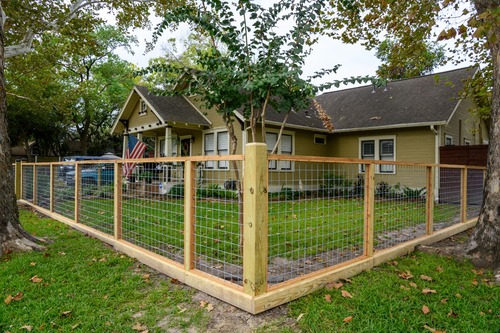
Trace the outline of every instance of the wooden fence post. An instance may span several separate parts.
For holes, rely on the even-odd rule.
[[[115,239],[122,239],[122,171],[123,169],[121,164],[117,160],[114,163],[114,233]]]
[[[434,225],[433,227],[434,217],[434,166],[427,166],[427,170],[426,174],[427,180],[426,206],[426,231],[427,235],[431,235],[433,233]]]
[[[184,266],[186,271],[192,270],[194,268],[195,248],[195,232],[194,228],[196,219],[195,218],[195,200],[196,190],[195,167],[195,163],[190,160],[186,160],[184,170],[184,247]]]
[[[369,163],[371,164],[365,164],[365,176],[364,199],[364,255],[369,257],[373,256],[374,238],[374,212],[375,190],[375,164]]]
[[[33,185],[32,192],[33,198],[32,198],[34,206],[35,205],[37,205],[37,173],[36,166],[37,165],[33,164]]]
[[[54,186],[55,181],[55,177],[54,166],[52,163],[49,165],[50,169],[49,190],[49,209],[52,213],[54,210],[54,192],[55,184]]]
[[[74,205],[75,209],[74,210],[74,223],[79,223],[80,200],[81,174],[81,168],[80,164],[76,163],[75,164],[75,179],[74,177],[75,185],[74,183],[75,188],[74,201],[75,199]]]
[[[267,270],[268,248],[268,174],[267,145],[263,143],[250,143],[245,146],[243,196],[244,203],[243,232],[243,287],[246,294],[253,296],[259,295],[265,293],[267,289]]]
[[[461,170],[461,222],[466,222],[467,220],[467,182],[468,170],[466,166],[464,166]]]
[[[20,161],[16,161],[15,164],[15,189],[16,197],[18,200],[22,198],[22,165]]]

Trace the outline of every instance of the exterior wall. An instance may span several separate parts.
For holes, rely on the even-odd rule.
[[[133,110],[128,120],[129,122],[129,127],[132,133],[137,132],[141,132],[145,131],[149,129],[149,125],[153,125],[159,122],[159,120],[149,107],[147,109],[147,113],[144,115],[139,115],[140,107],[140,99],[134,103]]]
[[[442,142],[444,146],[446,136],[450,136],[453,137],[453,145],[459,146],[465,145],[465,139],[472,145],[483,144],[483,140],[488,138],[487,129],[483,121],[479,120],[468,111],[475,106],[470,99],[466,99],[460,101],[456,111],[447,125],[442,127]]]
[[[429,127],[421,127],[419,128],[414,128],[391,130],[369,131],[363,132],[334,134],[328,145],[330,150],[330,156],[345,158],[360,158],[360,145],[359,138],[364,137],[395,136],[396,161],[406,162],[435,163],[435,138],[434,134]]]

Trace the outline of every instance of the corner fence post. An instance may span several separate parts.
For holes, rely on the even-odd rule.
[[[375,170],[376,164],[370,163],[365,165],[365,177],[364,200],[364,255],[368,257],[373,256],[374,238],[374,211],[375,189]]]
[[[426,187],[427,185],[426,192],[426,234],[430,236],[434,230],[433,222],[434,224],[434,185],[435,175],[434,177],[435,168],[432,166],[426,166]]]
[[[466,166],[464,166],[461,170],[461,221],[462,223],[467,221],[467,190],[468,192],[467,186],[467,182],[468,170]]]
[[[243,218],[243,284],[244,292],[251,296],[255,296],[265,293],[267,289],[267,270],[268,248],[268,174],[267,145],[263,143],[250,143],[245,146],[243,196],[244,203]]]
[[[22,166],[20,161],[16,161],[15,164],[15,187],[16,199],[18,200],[22,198],[21,191],[22,185]]]
[[[184,196],[184,267],[186,271],[192,270],[194,268],[195,248],[195,233],[194,229],[195,223],[195,199],[196,191],[195,168],[195,163],[190,160],[185,160],[184,177],[185,191]]]
[[[121,163],[115,160],[114,165],[114,235],[116,240],[122,239],[122,175],[123,169]]]

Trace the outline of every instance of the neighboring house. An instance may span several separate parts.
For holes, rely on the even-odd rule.
[[[464,86],[463,80],[474,75],[478,68],[464,68],[441,73],[391,82],[385,87],[375,88],[371,85],[326,93],[317,97],[317,101],[330,116],[335,127],[333,134],[327,131],[313,108],[299,112],[292,112],[288,119],[277,153],[293,155],[306,155],[431,163],[439,163],[439,147],[446,145],[474,145],[488,142],[488,129],[484,121],[473,117],[468,111],[473,105],[472,100],[458,98]],[[223,120],[215,111],[203,109],[196,97],[170,96],[153,96],[145,87],[135,86],[129,96],[112,129],[115,134],[132,134],[154,146],[155,156],[220,155],[228,154],[229,146],[228,136]],[[276,141],[284,115],[268,111],[266,125],[266,142],[271,150]],[[248,121],[235,110],[235,127],[238,140],[237,154],[244,152],[244,146],[251,138]],[[270,170],[294,172],[292,163],[270,163]],[[376,168],[376,174],[392,175],[397,173],[393,165],[383,165]],[[227,169],[227,163],[214,164],[208,161],[204,168]],[[124,148],[126,145],[128,136],[124,135]],[[358,172],[364,172],[360,165]]]

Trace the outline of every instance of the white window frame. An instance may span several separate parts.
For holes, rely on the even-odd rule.
[[[146,101],[142,100],[140,102],[140,109],[138,114],[140,115],[138,116],[143,116],[147,114],[147,105]]]
[[[295,132],[291,131],[283,131],[282,136],[278,145],[276,152],[276,154],[282,155],[283,154],[292,156],[295,155]],[[294,172],[294,162],[290,161],[278,161],[272,160],[274,161],[269,161],[269,171],[277,171]],[[284,135],[291,137],[291,152],[285,151],[282,150],[282,145],[283,141],[282,140]],[[266,134],[276,134],[276,141],[279,136],[279,129],[266,129]],[[271,147],[267,146],[268,154],[271,152],[274,147],[275,146]]]
[[[397,160],[396,153],[396,135],[391,136],[381,136],[363,137],[359,137],[358,142],[359,159],[363,159],[362,150],[362,146],[363,142],[370,141],[374,141],[374,153],[373,160],[378,161],[383,160],[381,155],[380,146],[381,142],[387,140],[393,140],[393,160],[395,161]],[[392,170],[388,171],[383,169],[391,169],[391,165],[386,165],[376,164],[375,173],[378,174],[396,174],[396,166],[392,164]],[[360,164],[359,169],[359,173],[364,173],[365,169],[364,164]]]
[[[216,129],[208,131],[203,131],[203,140],[202,145],[203,143],[202,151],[204,156],[228,155],[229,155],[229,142],[230,138],[227,129],[223,128],[224,129]],[[230,167],[228,161],[220,161],[215,164],[214,161],[205,161],[205,169],[226,170]],[[219,134],[223,133],[225,132],[228,137],[227,140],[227,154],[220,154],[221,150],[220,149],[218,140]],[[214,149],[213,154],[207,155],[205,146],[206,142],[206,135],[213,135],[214,140],[213,145]]]
[[[448,134],[445,134],[445,146],[452,146],[453,144],[453,136]],[[450,144],[447,144],[447,140],[449,139],[450,140]]]
[[[314,144],[321,145],[326,145],[327,143],[327,136],[322,134],[314,134]],[[320,143],[316,141],[316,139],[320,139],[323,140],[323,143]]]

